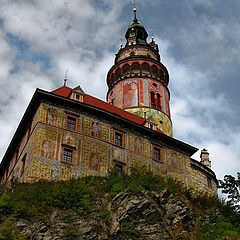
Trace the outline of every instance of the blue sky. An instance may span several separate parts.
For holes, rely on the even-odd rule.
[[[212,163],[212,168],[216,173],[218,178],[222,178],[226,174],[236,174],[240,169],[240,125],[239,120],[240,114],[239,107],[240,97],[239,93],[240,37],[240,19],[238,11],[240,7],[240,2],[231,0],[227,1],[219,0],[151,0],[137,0],[138,17],[150,36],[152,28],[155,40],[159,45],[162,63],[168,68],[170,79],[169,87],[171,94],[170,104],[175,138],[186,142],[201,149],[205,147],[209,150]],[[133,6],[129,0],[114,1],[110,0],[59,0],[55,1],[41,0],[0,0],[0,126],[0,159],[1,159],[36,88],[40,88],[50,91],[62,86],[65,73],[68,68],[68,87],[75,87],[80,84],[85,92],[104,100],[107,92],[106,77],[108,71],[114,62],[114,57],[119,48],[120,40],[124,35],[133,18],[132,10]],[[199,159],[200,151],[193,157]]]

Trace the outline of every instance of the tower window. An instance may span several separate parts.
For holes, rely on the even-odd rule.
[[[62,162],[68,164],[72,164],[72,160],[73,150],[66,148],[64,148],[63,151],[63,155]]]
[[[76,127],[76,118],[75,117],[67,116],[66,123],[66,129],[73,130],[71,131],[75,131]]]
[[[79,100],[80,98],[79,94],[76,94],[76,99]]]
[[[114,97],[110,102],[111,105],[114,105]]]
[[[207,182],[208,188],[212,189],[212,183],[210,178],[208,176],[207,178]]]
[[[124,134],[120,132],[116,131],[114,131],[114,141],[116,145],[120,146],[124,146]]]
[[[155,94],[152,90],[150,94],[151,94],[151,106],[152,108],[156,108],[155,99]]]
[[[157,109],[160,110],[161,110],[161,103],[160,98],[160,94],[158,92],[157,97]]]

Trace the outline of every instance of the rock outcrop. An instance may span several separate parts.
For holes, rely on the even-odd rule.
[[[179,223],[186,227],[194,222],[194,213],[187,205],[187,200],[182,200],[174,196],[166,189],[159,193],[146,191],[135,194],[123,191],[116,195],[113,199],[109,199],[107,195],[100,197],[96,202],[95,210],[85,217],[73,212],[65,212],[58,210],[53,211],[50,218],[46,221],[40,220],[29,222],[25,220],[18,221],[17,225],[21,232],[27,235],[32,239],[41,240],[82,239],[89,239],[141,239],[156,240],[173,239],[172,235],[175,225]]]

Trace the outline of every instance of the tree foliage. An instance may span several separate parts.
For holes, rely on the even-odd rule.
[[[224,180],[219,180],[219,188],[224,190],[221,192],[227,194],[227,202],[233,209],[239,213],[240,213],[240,172],[238,172],[237,175],[237,179],[234,177],[230,175],[226,175],[224,176]]]

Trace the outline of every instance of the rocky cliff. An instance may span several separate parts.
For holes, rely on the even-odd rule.
[[[164,239],[173,239],[175,226],[180,223],[187,227],[189,223],[194,223],[194,213],[186,204],[186,203],[175,197],[166,189],[158,193],[145,191],[140,193],[134,194],[123,191],[118,194],[110,201],[107,195],[97,201],[95,206],[97,210],[92,212],[86,217],[83,218],[74,212],[68,212],[68,217],[63,211],[54,210],[50,216],[50,221],[46,223],[39,221],[30,222],[22,220],[17,221],[17,225],[21,232],[32,237],[30,239],[45,240],[69,238],[74,239]]]
[[[91,177],[63,182],[45,182],[30,184],[17,184],[13,187],[2,187],[0,201],[0,214],[1,218],[0,233],[0,239],[32,239],[41,240],[102,239],[157,239],[240,239],[240,230],[239,226],[240,216],[224,205],[215,197],[204,196],[192,197],[190,192],[171,180],[166,181],[155,177],[148,173],[120,179],[116,177],[100,178]]]

